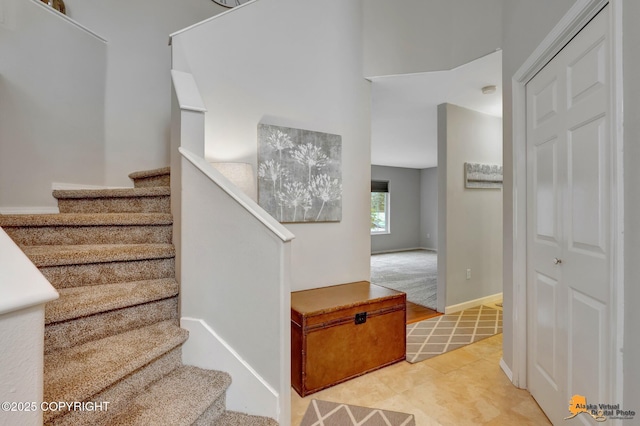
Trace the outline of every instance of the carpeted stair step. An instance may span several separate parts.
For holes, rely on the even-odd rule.
[[[253,416],[242,413],[230,411],[226,411],[223,415],[218,418],[214,423],[209,423],[213,426],[278,426],[278,422],[271,418],[258,416]]]
[[[153,212],[164,213],[170,213],[170,187],[147,187],[145,188],[103,189],[69,190],[54,190],[53,195],[57,200],[60,213],[149,213]]]
[[[122,261],[130,261],[163,257],[175,257],[175,250],[172,244],[95,244],[93,245],[60,245],[26,246],[22,249],[32,262],[38,267],[102,263]]]
[[[23,215],[8,215],[0,216],[0,225],[17,244],[22,246],[27,245],[116,244],[171,243],[172,233],[172,218],[170,214],[162,213],[65,213],[61,214]]]
[[[149,187],[166,187],[170,186],[170,166],[156,169],[144,171],[140,171],[129,174],[129,178],[132,179],[136,188]]]
[[[108,410],[92,411],[73,411],[65,413],[57,413],[45,414],[44,426],[106,426],[110,425],[109,418],[126,409],[128,405],[135,396],[145,390],[148,386],[182,366],[182,347],[178,346],[106,389],[96,394],[87,401],[96,403],[108,401]]]
[[[137,396],[128,407],[118,415],[109,419],[109,424],[116,426],[144,426],[148,425],[165,426],[189,426],[197,422],[200,417],[207,412],[207,417],[211,420],[208,425],[224,412],[226,391],[231,382],[230,376],[226,373],[209,370],[205,370],[191,366],[184,366],[175,370],[165,377],[154,383]]]
[[[38,268],[56,289],[89,285],[93,285],[167,278],[175,277],[175,261],[173,257],[160,257],[154,258],[130,261],[121,261],[105,263],[54,266]],[[164,252],[158,255],[165,256]]]
[[[179,325],[178,314],[178,297],[169,298],[146,303],[129,308],[124,308],[72,320],[49,324],[45,327],[44,344],[44,353],[48,354],[63,349],[108,337],[108,336],[151,325],[163,321],[172,320],[177,327]]]
[[[140,328],[45,355],[44,362],[44,401],[84,401],[105,390],[182,344],[188,338],[188,332],[176,326],[174,321],[165,321]],[[45,421],[55,417],[57,413],[45,413]]]
[[[138,244],[124,245],[108,244],[106,245],[75,245],[23,246],[23,251],[40,270],[55,288],[77,287],[84,285],[92,285],[163,278],[169,278],[174,276],[174,264],[175,250],[172,244]]]
[[[59,290],[60,298],[45,305],[45,324],[49,324],[103,313],[114,310],[131,307],[154,301],[177,296],[180,287],[174,279],[163,279],[134,282],[129,282],[112,284],[66,288]],[[130,312],[126,315],[135,316],[135,312]]]

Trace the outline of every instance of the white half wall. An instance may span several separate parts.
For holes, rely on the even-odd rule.
[[[105,72],[107,61],[107,47],[104,41],[74,24],[42,3],[26,0],[3,0],[0,21],[0,121],[0,207],[7,211],[19,211],[53,209],[58,205],[51,195],[51,185],[54,181],[71,183],[102,184],[105,170],[104,144]]]
[[[451,69],[493,52],[501,46],[502,7],[503,2],[499,0],[366,0],[363,4],[364,75],[368,77],[403,74]]]
[[[30,410],[0,411],[0,425],[41,425],[43,416],[39,406],[43,401],[43,382],[44,320],[44,303],[26,309],[0,314],[0,339],[3,343],[0,347],[0,398],[1,402],[18,403],[35,402],[37,410]]]
[[[467,189],[464,183],[464,162],[502,165],[502,120],[498,118],[450,104],[443,104],[438,107],[439,123],[447,127],[445,132],[439,130],[438,141],[439,163],[438,171],[439,193],[445,195],[439,199],[439,214],[446,218],[445,235],[439,235],[440,240],[447,239],[443,247],[439,243],[438,258],[438,270],[444,268],[445,280],[438,284],[446,283],[446,306],[458,305],[471,300],[479,299],[502,292],[502,189]],[[470,279],[466,278],[470,269]]]
[[[342,135],[343,210],[341,222],[286,225],[297,237],[292,243],[292,291],[369,279],[370,229],[369,217],[370,153],[370,85],[362,76],[361,1],[341,1],[258,0],[213,18],[212,22],[173,36],[174,55],[172,68],[193,73],[206,107],[206,158],[211,161],[234,161],[251,163],[256,171],[257,155],[257,125],[263,123]]]

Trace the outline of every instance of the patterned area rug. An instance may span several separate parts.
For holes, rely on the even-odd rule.
[[[492,336],[502,332],[502,311],[483,305],[452,314],[449,314],[407,325],[407,349],[406,360],[411,363],[419,362]]]
[[[403,413],[370,408],[318,400],[312,399],[300,425],[301,426],[400,426],[416,426],[415,420],[412,414]]]
[[[407,293],[407,301],[436,310],[437,306],[437,253],[426,250],[413,250],[394,253],[375,254],[371,256],[371,283]]]

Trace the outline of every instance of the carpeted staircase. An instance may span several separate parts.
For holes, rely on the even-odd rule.
[[[13,239],[60,293],[60,298],[45,305],[44,402],[108,401],[107,411],[44,411],[44,424],[51,425],[236,425],[248,426],[277,425],[274,420],[225,411],[225,393],[232,380],[227,373],[181,365],[181,346],[189,334],[179,327],[178,314],[179,286],[175,279],[170,206],[169,168],[130,174],[135,187],[127,189],[57,190],[52,193],[58,201],[60,214],[32,215],[0,215],[0,225]]]

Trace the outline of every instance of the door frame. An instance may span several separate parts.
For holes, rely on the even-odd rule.
[[[622,402],[623,390],[622,361],[624,304],[624,260],[623,256],[624,238],[623,149],[623,138],[622,21],[622,0],[578,0],[512,77],[512,101],[513,115],[512,156],[513,178],[512,195],[513,199],[512,212],[513,223],[512,272],[513,291],[511,300],[513,332],[512,337],[512,351],[513,356],[511,368],[502,360],[500,365],[516,387],[527,388],[527,216],[526,106],[525,86],[606,4],[610,6],[611,90],[612,113],[611,118],[612,157],[611,186],[612,205],[611,210],[611,241],[612,253],[611,276],[613,290],[611,296],[611,323],[613,332],[609,344],[613,399]]]

